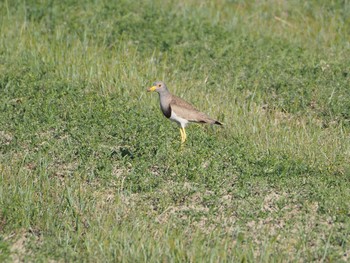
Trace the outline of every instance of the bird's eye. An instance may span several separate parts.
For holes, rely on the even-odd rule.
[[[158,84],[158,87],[161,87],[161,84]]]

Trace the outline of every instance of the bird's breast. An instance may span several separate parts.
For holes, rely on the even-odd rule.
[[[171,109],[170,104],[166,105],[162,105],[161,103],[160,107],[161,105],[161,109],[163,113],[166,118],[170,118],[171,116]]]

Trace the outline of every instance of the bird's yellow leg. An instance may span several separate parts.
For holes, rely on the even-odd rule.
[[[186,129],[182,127],[180,128],[181,136],[181,143],[184,143],[186,140],[187,136],[185,130]]]
[[[180,128],[181,142],[182,143],[183,143],[183,139],[184,137],[182,128]]]

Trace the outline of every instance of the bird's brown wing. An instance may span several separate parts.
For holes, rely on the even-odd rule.
[[[191,122],[212,123],[213,125],[216,121],[212,119],[207,115],[204,113],[199,111],[193,106],[184,100],[180,98],[173,95],[173,97],[170,103],[171,110],[175,112],[177,116],[186,119]]]

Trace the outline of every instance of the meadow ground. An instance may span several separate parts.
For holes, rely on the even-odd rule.
[[[204,1],[200,0],[158,1],[44,1],[6,1],[0,1],[0,261],[165,262],[347,262],[350,258],[350,1],[290,1],[276,0],[254,1]],[[156,80],[164,80],[172,92],[186,99],[202,110],[225,124],[223,128],[194,125],[187,127],[188,140],[183,148],[179,147],[180,135],[177,127],[161,115],[156,94],[146,94],[146,88]]]

